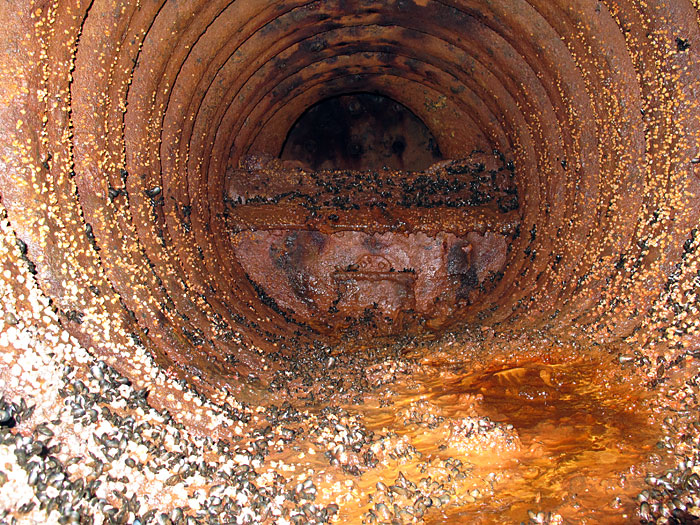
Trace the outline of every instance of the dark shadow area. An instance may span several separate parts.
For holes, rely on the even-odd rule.
[[[280,155],[281,159],[299,161],[313,169],[377,169],[386,168],[413,171],[421,171],[442,158],[437,142],[427,126],[405,106],[388,97],[369,93],[354,93],[325,99],[306,110],[289,131]]]

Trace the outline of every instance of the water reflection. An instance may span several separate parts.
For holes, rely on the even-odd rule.
[[[619,523],[625,520],[634,521],[634,496],[640,489],[639,481],[629,482],[627,478],[653,451],[659,432],[640,390],[609,380],[610,374],[601,373],[600,363],[590,361],[555,364],[532,362],[514,363],[474,371],[435,361],[402,384],[393,384],[393,406],[366,408],[365,417],[370,427],[378,431],[388,429],[408,438],[422,456],[414,463],[366,473],[361,483],[371,494],[373,482],[384,477],[393,478],[395,471],[410,472],[414,470],[420,480],[420,464],[435,458],[456,458],[468,466],[468,478],[454,494],[451,505],[429,509],[424,518],[427,523],[518,523],[530,509],[547,509],[565,522],[586,523]],[[471,424],[482,425],[476,431],[458,432],[455,428]],[[481,445],[472,445],[476,433],[485,436]]]

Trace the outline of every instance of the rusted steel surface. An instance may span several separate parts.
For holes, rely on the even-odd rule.
[[[384,233],[371,235],[355,231],[345,231],[329,235],[314,231],[269,230],[265,231],[246,231],[235,234],[232,239],[236,256],[248,276],[274,304],[287,310],[292,318],[331,335],[340,335],[348,329],[361,328],[363,337],[409,332],[427,321],[429,327],[438,328],[452,319],[458,309],[472,303],[501,277],[506,258],[506,238],[492,233],[481,235],[473,232],[463,237],[444,232],[432,237],[421,233],[411,234]]]
[[[505,268],[508,244],[519,227],[518,217],[519,201],[513,163],[496,151],[491,153],[475,152],[465,159],[440,162],[421,172],[404,172],[385,169],[360,171],[340,170],[312,171],[296,162],[259,155],[244,157],[239,168],[228,170],[226,202],[234,255],[264,302],[298,322],[333,337],[360,333],[365,337],[404,333],[426,326],[437,329],[461,319],[461,313],[496,286]]]
[[[700,3],[696,0],[17,0],[0,2],[0,348],[0,408],[2,520],[138,521],[341,522],[413,520],[423,515],[456,522],[484,519],[486,506],[503,520],[561,523],[562,518],[524,508],[530,502],[559,505],[572,522],[691,521],[700,501],[696,420],[700,326]],[[294,123],[318,102],[334,97],[346,104],[333,118],[352,119],[357,92],[405,106],[415,127],[394,126],[378,106],[336,141],[318,121],[283,148]],[[505,394],[493,404],[517,412],[520,428],[471,414],[491,391]],[[443,447],[477,444],[483,455],[458,465]],[[380,461],[387,469],[376,492],[360,479]],[[672,469],[655,477],[643,475],[665,449]],[[517,442],[521,430],[532,438],[517,457],[494,445]],[[472,498],[475,515],[448,515],[456,498]],[[586,479],[600,457],[606,471],[586,497]],[[443,492],[432,500],[418,484],[430,478]],[[28,500],[9,514],[4,510],[16,491]],[[299,154],[311,136],[322,157]],[[583,434],[588,448],[562,453]],[[481,493],[468,476],[484,468]],[[367,404],[366,420],[345,410]],[[571,475],[544,468],[549,461],[566,467]],[[336,500],[355,513],[339,519]],[[555,478],[558,492],[537,485]],[[646,417],[652,397],[658,418]],[[649,465],[629,464],[643,453]],[[11,402],[24,395],[37,405]],[[403,404],[392,409],[384,393]]]

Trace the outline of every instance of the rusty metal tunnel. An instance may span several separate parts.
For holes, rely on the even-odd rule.
[[[330,0],[326,1],[192,0],[23,0],[2,5],[0,120],[1,271],[0,457],[13,459],[0,479],[0,521],[230,523],[586,523],[695,523],[700,515],[696,384],[700,320],[700,110],[700,6],[696,0]],[[594,405],[608,410],[590,428],[614,428],[627,456],[610,461],[614,473],[590,473],[590,486],[570,472],[553,474],[529,455],[529,474],[502,474],[473,439],[492,440],[501,455],[532,453],[534,438],[511,394],[561,417]],[[455,471],[439,490],[420,485],[420,472],[439,468]],[[85,466],[75,437],[94,432],[90,447],[108,450]],[[614,426],[632,407],[649,416],[622,429]],[[565,390],[586,382],[606,394],[566,406],[596,389]],[[493,488],[532,478],[537,490]],[[435,450],[416,437],[427,428],[435,433]],[[319,451],[291,461],[286,454],[309,448]],[[138,424],[149,413],[150,439]],[[551,487],[568,486],[566,497]]]

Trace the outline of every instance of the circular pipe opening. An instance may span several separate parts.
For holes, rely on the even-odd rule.
[[[0,243],[2,254],[0,451],[5,469],[0,498],[13,517],[83,519],[184,521],[213,519],[246,522],[439,520],[475,521],[484,508],[512,522],[693,520],[700,486],[696,479],[698,306],[699,130],[696,87],[700,81],[698,7],[696,2],[560,0],[259,2],[254,0],[170,2],[19,2],[0,6],[3,100],[0,109]],[[324,130],[322,115],[336,115],[342,131]],[[396,104],[403,108],[400,126],[383,118]],[[353,508],[349,492],[372,504]],[[493,501],[508,501],[505,514]]]

